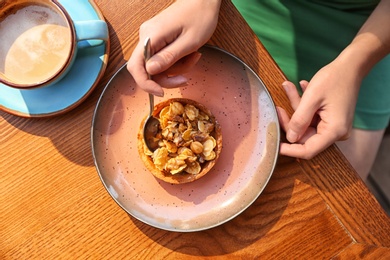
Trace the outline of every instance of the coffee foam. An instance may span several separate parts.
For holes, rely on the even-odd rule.
[[[10,80],[20,84],[24,83],[41,82],[45,80],[62,68],[67,59],[71,49],[71,34],[69,30],[68,25],[62,16],[47,6],[39,5],[28,5],[7,16],[0,24],[0,73],[3,73]]]

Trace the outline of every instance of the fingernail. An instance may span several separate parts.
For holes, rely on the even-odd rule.
[[[164,92],[157,92],[153,93],[153,95],[160,97],[164,97]]]
[[[188,84],[188,80],[187,77],[186,77],[182,75],[177,75],[175,76],[168,76],[167,83],[169,82],[169,85],[175,86],[179,86],[186,85]]]
[[[288,92],[288,83],[284,82],[282,84],[283,89],[284,87],[285,92]]]
[[[287,135],[287,137],[286,135],[288,141],[292,143],[295,143],[298,139],[298,134],[294,131],[290,129],[289,131],[288,129]]]
[[[188,79],[185,77],[181,75],[177,75],[179,76],[167,77],[163,77],[159,79],[158,78],[158,83],[165,88],[175,88],[184,86],[188,85]]]
[[[196,64],[200,59],[202,55],[202,53],[201,53],[197,51],[196,53],[195,51],[193,63]]]

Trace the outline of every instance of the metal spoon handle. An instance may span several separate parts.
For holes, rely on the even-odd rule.
[[[154,95],[149,93],[149,99],[150,107],[150,111],[149,116],[152,116],[152,113],[154,109]]]
[[[144,48],[144,54],[145,66],[146,64],[146,63],[149,59],[151,56],[151,52],[150,39],[149,37],[145,39]],[[154,108],[154,95],[150,93],[149,94],[150,111],[149,116],[151,116]],[[151,79],[151,75],[149,74],[148,73],[148,78]]]
[[[146,62],[150,59],[151,55],[151,46],[150,39],[148,36],[145,40],[144,47],[144,53],[145,69],[146,67]],[[149,74],[148,73],[148,78],[151,79],[151,75]]]

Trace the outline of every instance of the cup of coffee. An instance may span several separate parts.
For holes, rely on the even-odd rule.
[[[86,48],[101,44],[109,39],[107,24],[103,20],[73,21],[63,6],[57,0],[0,0],[0,82],[8,86],[21,89],[28,89],[40,87],[55,83],[65,76],[70,69],[76,57],[77,52],[79,48]]]

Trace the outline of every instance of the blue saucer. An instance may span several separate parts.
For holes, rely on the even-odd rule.
[[[97,46],[86,48],[79,48],[74,64],[66,76],[57,83],[40,88],[27,90],[23,90],[12,88],[0,83],[0,109],[12,114],[24,117],[43,117],[61,114],[72,109],[84,101],[93,90],[107,67],[108,53],[109,47],[107,42]],[[65,7],[72,19],[80,21],[84,20],[99,19],[104,20],[103,16],[96,6],[92,1],[84,0],[58,0]]]

